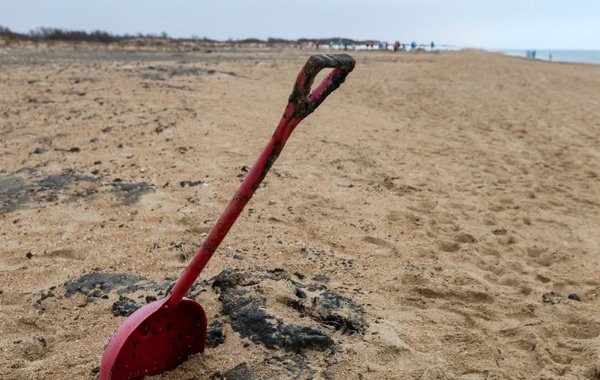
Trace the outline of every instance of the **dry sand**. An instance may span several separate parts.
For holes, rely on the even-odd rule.
[[[210,319],[223,323],[224,342],[191,359],[162,379],[250,378],[385,379],[579,379],[600,377],[600,75],[600,66],[539,62],[474,51],[430,54],[356,52],[357,67],[346,83],[295,131],[278,161],[200,278],[199,297]],[[90,273],[122,273],[138,275],[160,287],[176,278],[232,195],[244,173],[242,166],[251,165],[279,120],[297,72],[313,51],[286,49],[230,49],[188,52],[167,50],[141,52],[61,45],[54,47],[0,46],[0,379],[95,379],[103,348],[114,329],[125,319],[110,312],[123,287],[67,296],[64,284]],[[276,318],[320,330],[336,343],[327,350],[270,348],[235,331],[210,280],[227,268],[266,270],[280,268],[291,275],[282,281],[266,279],[258,285]],[[313,289],[327,289],[361,304],[365,331],[339,331],[294,308],[288,290],[296,281]],[[124,294],[138,304],[146,304],[143,291]],[[567,298],[575,292],[581,301]]]

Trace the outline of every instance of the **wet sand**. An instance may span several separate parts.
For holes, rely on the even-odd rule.
[[[266,179],[201,276],[193,294],[205,307],[211,327],[211,347],[160,379],[257,378],[380,379],[580,379],[600,375],[600,279],[600,66],[532,61],[476,51],[431,54],[355,52],[356,68],[344,84],[298,127]],[[36,379],[95,378],[103,348],[125,314],[161,295],[189,261],[278,123],[298,70],[313,51],[287,48],[114,50],[84,45],[48,47],[0,45],[0,379]],[[268,321],[281,321],[268,337],[244,322],[238,311],[249,298]],[[248,282],[237,282],[228,290],[214,281],[236,269]],[[294,345],[289,343],[300,326],[320,331]],[[282,337],[269,347],[268,338]]]

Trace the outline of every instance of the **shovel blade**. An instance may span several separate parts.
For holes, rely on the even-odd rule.
[[[187,359],[189,355],[204,351],[207,331],[207,321],[205,313],[201,305],[190,299],[184,298],[173,308],[168,310],[163,307],[166,299],[160,300],[149,304],[139,309],[126,320],[115,332],[105,349],[102,359],[99,376],[99,380],[141,379],[147,376],[156,375],[174,368]]]

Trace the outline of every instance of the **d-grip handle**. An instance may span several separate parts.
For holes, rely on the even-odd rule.
[[[350,56],[346,54],[341,54],[337,55],[315,55],[310,57],[298,75],[294,88],[289,98],[289,103],[295,106],[295,110],[293,114],[294,118],[302,119],[311,113],[323,102],[326,97],[343,83],[347,75],[354,69],[355,63],[354,59]],[[334,68],[311,93],[310,91],[315,78],[319,72],[326,68]]]

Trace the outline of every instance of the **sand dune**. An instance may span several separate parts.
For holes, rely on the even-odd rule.
[[[213,330],[213,346],[162,378],[184,379],[201,378],[438,379],[579,379],[600,377],[600,279],[600,66],[539,62],[474,51],[428,54],[356,52],[357,67],[345,84],[296,130],[278,161],[199,280],[195,295],[205,307]],[[196,52],[128,52],[61,46],[52,49],[5,47],[0,54],[0,379],[95,378],[104,345],[123,317],[112,315],[121,296],[141,305],[161,295],[171,281],[177,277],[218,216],[278,122],[298,70],[313,51],[285,49]],[[223,291],[211,280],[229,267],[255,277],[269,314],[287,324],[314,328],[331,338],[331,345],[270,346],[235,325],[236,315],[224,311]],[[355,303],[353,321],[362,321],[364,328],[338,328],[297,300],[294,285],[306,290],[309,299],[319,302],[331,293]],[[100,282],[76,282],[89,273],[129,275]],[[347,318],[350,309],[331,311]]]

